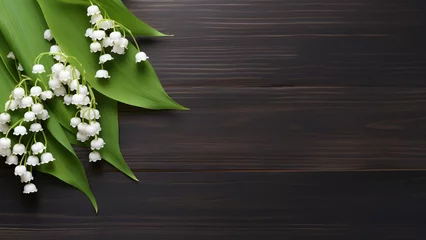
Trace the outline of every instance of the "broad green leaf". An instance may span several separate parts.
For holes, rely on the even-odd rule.
[[[43,34],[47,27],[43,17],[43,15],[36,1],[20,0],[0,0],[0,29],[7,42],[16,56],[23,66],[25,70],[25,74],[35,79],[36,76],[31,71],[35,59],[40,53],[49,51],[51,44],[43,38]],[[74,114],[72,110],[64,105],[58,99],[48,102],[50,109],[54,111],[60,123],[67,129],[72,130],[69,124],[70,117]],[[56,62],[49,56],[43,58],[41,62],[47,70]],[[47,85],[48,81],[47,77],[43,79],[45,84]]]
[[[61,47],[66,53],[75,57],[81,61],[87,73],[88,80],[95,89],[106,96],[116,100],[127,104],[150,109],[175,109],[186,110],[186,108],[178,104],[171,99],[164,90],[154,70],[148,61],[136,65],[135,58],[137,51],[134,46],[130,46],[125,56],[120,56],[114,55],[115,60],[106,66],[112,77],[109,79],[103,79],[99,80],[94,77],[96,72],[99,68],[98,61],[98,54],[94,54],[90,53],[89,48],[91,41],[84,36],[86,29],[90,26],[89,19],[86,15],[86,6],[65,3],[54,0],[38,0],[48,25],[51,30],[54,37]]]
[[[56,159],[56,160],[48,164],[40,165],[42,166],[37,167],[37,170],[51,175],[69,184],[78,189],[85,194],[89,199],[95,209],[96,212],[98,212],[98,208],[96,200],[90,188],[85,172],[84,168],[80,161],[76,156],[71,154],[47,131],[47,135],[49,152],[51,152]]]
[[[17,73],[17,70],[15,65],[15,61],[7,58],[7,56],[11,50],[3,36],[0,31],[0,62],[3,62],[4,66],[8,72],[9,74],[14,80],[17,84],[19,81],[19,77]]]
[[[1,84],[0,91],[0,105],[1,113],[4,109],[4,104],[9,98],[11,92],[14,88],[15,84],[14,81],[6,67],[2,61],[0,61],[0,86]],[[0,49],[2,47],[1,43],[0,45]]]
[[[124,25],[128,28],[136,35],[152,37],[153,36],[169,36],[162,33],[142,21],[137,17],[125,6],[121,0],[92,0],[92,3],[99,6],[108,13],[109,17],[119,22]],[[62,2],[70,4],[85,5],[83,6],[87,7],[91,5],[90,0],[59,0]]]
[[[122,155],[120,148],[119,139],[118,107],[117,102],[98,93],[96,95],[97,102],[99,103],[98,108],[102,115],[106,117],[100,117],[100,122],[102,127],[101,136],[106,142],[107,146],[100,151],[103,158],[119,170],[135,181],[139,181],[128,166]]]

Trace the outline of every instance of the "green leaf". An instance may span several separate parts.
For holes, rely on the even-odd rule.
[[[42,17],[42,13],[35,1],[21,0],[16,0],[12,1],[6,0],[0,0],[0,29],[7,42],[17,57],[21,62],[25,69],[32,69],[33,61],[39,53],[49,50],[49,44],[43,40],[43,35],[45,23]],[[82,191],[88,197],[97,212],[98,208],[95,199],[89,185],[83,166],[76,156],[66,136],[58,122],[52,110],[64,118],[68,115],[64,114],[67,109],[58,104],[49,104],[54,109],[49,109],[51,118],[47,123],[48,130],[54,134],[54,138],[47,130],[48,140],[48,149],[54,156],[57,160],[49,164],[44,165],[39,168],[40,171],[50,174]],[[0,79],[2,87],[0,92],[1,96],[0,101],[5,101],[14,87],[14,80],[5,66],[2,59],[0,66]],[[46,58],[42,62],[45,66],[49,66],[53,65],[53,60]],[[1,47],[7,48],[3,40]],[[48,101],[50,102],[61,101],[58,99]],[[27,75],[32,75],[30,71]],[[67,118],[67,125],[69,120]]]
[[[44,31],[48,28],[44,20],[43,15],[36,1],[20,0],[9,1],[7,0],[0,0],[0,29],[9,45],[17,58],[26,70],[25,73],[34,79],[37,77],[31,71],[35,59],[40,53],[49,51],[51,44],[43,38]],[[53,112],[55,112],[56,116],[62,125],[67,129],[72,130],[69,124],[70,116],[73,116],[75,110],[68,108],[58,99],[54,100],[48,101],[48,105]],[[56,62],[50,57],[44,57],[41,62],[45,67],[47,70]],[[43,82],[47,85],[49,79],[45,77]]]
[[[99,6],[108,13],[111,18],[119,22],[128,28],[136,35],[151,37],[156,36],[171,36],[162,33],[142,21],[137,17],[125,6],[121,0],[92,0],[93,4],[95,4]],[[71,4],[83,5],[87,7],[91,5],[90,0],[60,0],[61,2]]]
[[[118,109],[118,105],[116,101],[115,101],[98,93],[97,92],[96,97],[98,104],[99,102],[98,109],[103,115],[108,117],[100,117],[100,123],[102,127],[101,136],[106,142],[107,144],[105,148],[101,149],[101,153],[102,157],[112,165],[125,174],[129,177],[136,181],[139,181],[128,166],[122,155],[120,148],[119,139]]]
[[[0,106],[1,110],[4,110],[4,106],[3,104],[8,100],[12,90],[13,90],[15,85],[13,79],[10,75],[10,74],[5,65],[1,60],[0,62],[0,85],[1,83],[0,92]],[[0,49],[2,46],[0,42],[0,44]]]
[[[9,74],[14,80],[17,84],[19,82],[19,78],[17,72],[16,66],[15,65],[15,61],[7,58],[7,56],[11,50],[2,34],[0,33],[0,61],[3,62],[5,68]]]
[[[106,80],[104,79],[99,80],[94,77],[96,72],[99,67],[97,54],[92,54],[89,50],[90,40],[84,37],[85,30],[90,26],[89,19],[86,15],[86,10],[85,6],[66,3],[53,0],[38,0],[48,25],[51,30],[54,37],[61,47],[66,53],[75,57],[81,61],[87,73],[88,80],[95,89],[106,96],[116,100],[127,104],[150,109],[174,109],[187,110],[186,108],[178,104],[171,99],[164,90],[154,70],[148,61],[136,65],[135,58],[137,51],[134,46],[130,46],[125,56],[119,56],[115,55],[115,60],[110,63],[107,67],[112,77]]]
[[[36,169],[44,173],[49,174],[69,184],[78,189],[85,194],[89,199],[95,209],[96,212],[98,212],[98,208],[96,200],[90,188],[85,172],[84,168],[79,159],[75,155],[71,154],[47,131],[47,135],[49,152],[51,152],[56,159],[56,160],[48,164],[41,165]]]

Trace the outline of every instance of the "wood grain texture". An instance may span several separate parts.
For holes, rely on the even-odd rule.
[[[23,196],[15,191],[20,184],[15,182],[0,181],[1,192],[9,198],[0,198],[0,239],[121,239],[126,238],[141,239],[297,239],[418,239],[425,234],[426,195],[423,190],[426,185],[425,173],[417,172],[382,173],[376,172],[368,173],[141,173],[136,175],[142,182],[132,184],[116,173],[105,173],[100,176],[90,176],[93,188],[100,201],[101,212],[97,217],[88,213],[92,210],[84,197],[64,185],[48,177],[37,176],[42,190],[39,195]],[[6,176],[0,173],[0,180],[7,180]]]
[[[186,112],[163,112],[143,111],[130,107],[120,106],[121,136],[122,150],[132,169],[136,171],[157,170],[166,171],[207,170],[299,170],[322,171],[334,170],[409,169],[426,169],[426,142],[424,135],[426,124],[426,88],[397,88],[389,87],[367,88],[304,88],[210,89],[174,89],[169,91],[174,98],[185,105],[190,106],[193,110]]]
[[[151,44],[147,42],[143,47],[152,57],[152,61],[165,85],[190,87],[199,86],[253,87],[264,86],[331,86],[409,86],[425,85],[426,49],[424,45],[426,41],[426,2],[419,0],[270,0],[197,0],[161,0],[128,0],[126,2],[136,15],[164,32],[176,34],[173,38],[159,39],[160,43]]]
[[[0,165],[0,239],[246,239],[339,239],[425,239],[426,137],[426,46],[426,2],[418,0],[129,0],[123,1],[140,18],[163,32],[175,34],[172,38],[139,39],[171,97],[192,109],[186,112],[148,111],[120,105],[121,146],[125,157],[141,182],[132,182],[106,164],[85,164],[92,188],[99,201],[100,213],[96,216],[87,200],[81,193],[50,177],[38,173],[36,177],[40,192],[32,196],[22,196],[20,183],[13,176],[11,168]],[[78,149],[78,155],[87,156],[88,150]]]

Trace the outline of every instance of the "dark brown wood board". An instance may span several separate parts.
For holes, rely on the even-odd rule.
[[[426,110],[426,1],[417,0],[124,0],[125,4],[140,18],[160,30],[176,36],[157,39],[139,38],[142,47],[148,54],[168,93],[191,110],[182,112],[166,111],[147,111],[120,104],[121,148],[126,159],[141,182],[133,182],[106,164],[85,164],[90,182],[99,203],[100,213],[96,216],[84,195],[49,176],[38,174],[37,181],[40,192],[32,196],[22,196],[21,187],[8,166],[0,165],[0,239],[278,239],[426,239]],[[76,149],[83,156],[88,150]]]

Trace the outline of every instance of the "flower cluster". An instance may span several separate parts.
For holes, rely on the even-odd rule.
[[[49,53],[57,62],[51,68],[51,72],[48,84],[50,87],[58,97],[63,97],[63,103],[66,105],[72,105],[76,107],[77,111],[76,115],[70,121],[70,125],[78,130],[76,137],[77,141],[85,142],[92,138],[90,144],[92,151],[89,155],[89,162],[95,162],[102,159],[101,154],[97,151],[104,147],[105,143],[103,139],[99,137],[101,126],[98,121],[100,118],[100,112],[96,108],[97,105],[94,93],[91,86],[86,80],[85,73],[81,74],[78,69],[69,62],[70,61],[78,62],[83,70],[83,68],[79,62],[73,57],[67,56],[58,45],[52,45]],[[44,32],[45,39],[49,41],[54,40],[49,29]],[[33,73],[37,65],[43,66],[39,64],[35,64],[33,69]]]
[[[89,38],[93,41],[90,45],[90,51],[93,53],[100,53],[99,62],[101,69],[96,72],[96,78],[110,78],[109,72],[103,68],[106,62],[114,60],[114,59],[111,53],[120,55],[124,55],[128,49],[129,41],[126,37],[126,32],[130,35],[134,41],[139,52],[135,55],[136,63],[144,61],[150,58],[143,52],[142,53],[135,39],[130,30],[118,22],[109,18],[107,14],[103,15],[102,14],[98,6],[92,5],[87,8],[87,14],[90,18],[91,27],[86,30],[85,36]]]
[[[38,79],[34,80],[23,74],[23,69],[21,64],[17,63],[15,55],[12,52],[8,54],[8,58],[15,60],[19,77],[19,81],[10,95],[8,100],[5,104],[4,112],[0,114],[0,130],[4,135],[0,140],[0,155],[7,158],[5,164],[12,165],[16,165],[14,174],[20,177],[22,183],[26,183],[23,193],[27,194],[37,192],[37,188],[32,182],[34,179],[32,172],[33,167],[51,162],[55,160],[54,156],[46,150],[48,144],[46,135],[43,129],[43,122],[50,118],[49,113],[45,108],[44,102],[52,98],[54,94]],[[19,116],[19,120],[13,121],[11,113],[16,112],[15,116]],[[35,65],[33,70],[42,71],[41,67]]]

